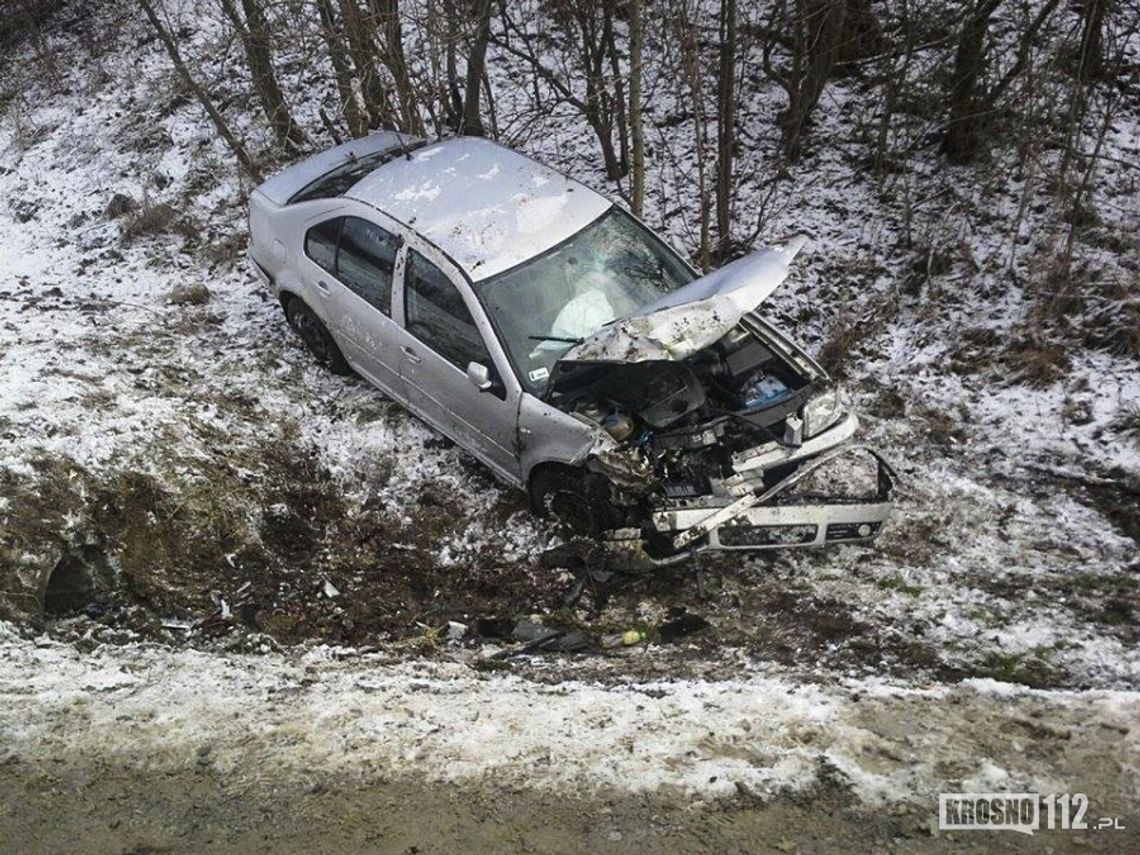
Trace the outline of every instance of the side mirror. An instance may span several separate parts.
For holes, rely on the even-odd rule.
[[[489,391],[493,385],[489,370],[486,366],[475,362],[470,362],[467,367],[466,374],[471,383],[481,392]]]

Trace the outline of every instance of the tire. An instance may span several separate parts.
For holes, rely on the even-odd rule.
[[[341,375],[351,374],[352,370],[329,331],[317,315],[299,298],[292,296],[285,305],[285,312],[288,323],[300,336],[318,363],[334,374]]]
[[[530,491],[533,507],[540,515],[552,517],[564,536],[598,537],[607,530],[618,527],[618,516],[610,499],[608,483],[602,476],[568,467],[549,466],[539,470],[532,479]]]

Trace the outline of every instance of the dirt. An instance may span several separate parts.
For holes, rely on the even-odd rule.
[[[832,554],[706,559],[704,599],[691,567],[620,580],[602,596],[589,592],[572,609],[564,603],[574,580],[537,560],[509,559],[489,540],[474,555],[448,566],[437,559],[437,543],[462,531],[469,521],[448,493],[430,483],[420,490],[405,519],[384,511],[370,494],[349,496],[303,442],[285,440],[230,458],[175,460],[184,488],[178,493],[156,475],[129,470],[97,477],[66,461],[43,459],[36,463],[50,489],[28,487],[16,492],[7,540],[10,553],[38,554],[51,580],[42,591],[43,616],[32,614],[33,622],[57,638],[118,643],[130,639],[227,649],[319,642],[368,647],[392,645],[430,657],[449,651],[509,643],[515,622],[538,612],[548,628],[589,634],[576,667],[611,680],[615,671],[643,679],[683,676],[732,677],[736,660],[725,651],[794,668],[807,666],[908,679],[954,682],[971,677],[990,677],[1040,688],[1072,685],[1073,678],[1028,656],[995,653],[967,664],[925,639],[922,621],[891,633],[857,613],[858,605],[821,592],[805,568],[830,566]],[[1017,599],[1030,589],[1067,598],[1074,613],[1133,644],[1140,583],[1134,576],[1075,575],[1017,580],[980,574],[970,582],[1000,600]],[[710,623],[646,660],[617,659],[601,645],[605,636],[637,628],[656,641],[656,626],[683,613],[697,613]],[[525,510],[523,497],[495,488],[500,497],[492,508],[493,524]],[[921,590],[901,576],[872,579],[884,592],[912,596]],[[874,548],[852,551],[848,565],[858,577],[861,558],[874,559]],[[446,639],[451,622],[467,628],[459,642]]]
[[[1008,832],[937,832],[932,811],[906,806],[875,809],[855,805],[842,787],[825,778],[809,792],[762,801],[742,787],[733,798],[694,802],[691,796],[664,792],[645,794],[584,789],[572,794],[499,786],[493,777],[472,784],[436,783],[379,772],[364,779],[316,770],[297,773],[258,760],[253,752],[242,769],[223,771],[216,766],[207,745],[195,751],[186,745],[182,761],[160,766],[108,756],[65,754],[27,762],[14,755],[0,764],[0,852],[25,853],[81,850],[94,853],[271,852],[353,851],[387,853],[423,853],[447,851],[582,852],[630,852],[650,848],[679,853],[730,852],[988,852],[1131,851],[1140,843],[1132,817],[1126,816],[1127,831],[1082,832],[1043,831],[1030,838]],[[1044,724],[1036,736],[1057,736]],[[1033,738],[1033,734],[1016,730],[1009,737]]]
[[[0,852],[26,853],[82,850],[91,853],[272,852],[297,853],[345,851],[401,854],[446,852],[625,853],[648,850],[676,853],[947,852],[1056,852],[1078,843],[1070,833],[1046,832],[1031,838],[1008,832],[962,832],[932,836],[929,817],[917,811],[871,813],[853,808],[825,792],[761,803],[743,793],[738,800],[694,806],[686,798],[601,792],[570,795],[496,789],[492,781],[480,786],[426,785],[413,780],[352,781],[320,776],[288,778],[269,770],[249,769],[239,782],[213,772],[208,761],[162,771],[100,763],[85,765],[67,761],[30,768],[16,760],[0,769],[0,816],[6,832],[0,838]],[[1079,835],[1082,851],[1121,852],[1140,841],[1132,831]]]

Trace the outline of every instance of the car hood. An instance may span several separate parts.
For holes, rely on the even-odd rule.
[[[779,287],[789,274],[789,265],[808,240],[800,235],[781,248],[758,251],[730,263],[638,309],[633,313],[613,321],[567,351],[558,363],[629,363],[655,361],[679,361],[713,344],[736,326],[744,315],[753,310]]]

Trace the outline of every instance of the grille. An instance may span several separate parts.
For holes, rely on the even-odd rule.
[[[810,543],[816,538],[817,526],[804,524],[797,525],[767,526],[738,525],[721,527],[717,535],[720,545],[728,547],[747,546],[788,545]]]

